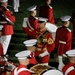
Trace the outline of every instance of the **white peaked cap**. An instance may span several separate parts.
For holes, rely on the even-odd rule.
[[[66,52],[66,55],[70,57],[75,57],[75,48],[74,50],[70,50]]]
[[[4,25],[0,25],[0,30],[2,30],[3,26]]]
[[[63,73],[61,71],[57,70],[49,70],[42,74],[43,75],[50,75],[48,74],[53,75],[63,75]]]
[[[41,22],[39,21],[43,22],[47,22],[48,19],[47,18],[39,17],[38,18],[38,22]]]
[[[65,22],[70,20],[71,16],[67,15],[68,16],[62,16],[60,19]]]
[[[8,2],[8,0],[0,0],[0,2]]]
[[[56,32],[57,28],[58,27],[51,23],[46,23],[46,25],[45,26],[48,31],[52,33]]]
[[[26,10],[30,11],[34,11],[35,10],[37,6],[35,5],[34,5],[30,7]]]
[[[37,40],[35,39],[29,39],[31,40],[27,40],[23,42],[25,45],[26,46],[34,46],[36,44]]]
[[[22,51],[14,55],[19,59],[26,59],[29,55],[30,57],[31,52],[28,50],[24,50],[26,51]]]

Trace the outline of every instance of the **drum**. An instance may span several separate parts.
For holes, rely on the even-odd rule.
[[[33,72],[32,75],[40,75],[44,72],[50,69],[54,69],[56,68],[46,65],[42,64],[38,64],[34,66],[29,69]]]
[[[52,69],[53,70],[48,70],[43,72],[41,75],[50,75],[48,74],[53,75],[64,75],[61,71]]]

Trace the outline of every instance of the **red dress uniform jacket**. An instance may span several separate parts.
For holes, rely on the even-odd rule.
[[[38,30],[32,30],[28,27],[23,27],[23,31],[29,36],[34,39],[36,39],[40,33],[40,32],[39,28]]]
[[[53,8],[49,5],[45,5],[47,4],[43,5],[39,8],[39,16],[42,17],[43,17],[48,19],[48,22],[53,23],[55,23],[54,18],[53,12]]]
[[[35,57],[38,57],[39,55],[40,54],[47,50],[50,54],[54,49],[55,46],[54,41],[51,34],[49,33],[51,32],[47,32],[47,31],[43,33],[40,37],[38,35],[38,39],[36,40],[38,40],[37,44],[37,48],[35,52]],[[47,56],[44,56],[41,60],[42,63],[48,63],[49,61],[49,55],[45,55]]]
[[[71,63],[69,63],[62,68],[63,75],[64,74],[67,75],[65,74],[70,75],[75,75],[75,64],[70,62]]]
[[[66,51],[71,50],[72,37],[72,35],[71,30],[63,26],[61,27],[59,27],[56,32],[55,45],[55,46],[58,51],[57,50],[58,55],[62,56]]]
[[[38,29],[39,27],[38,23],[38,19],[34,18],[36,17],[31,16],[30,15],[28,19],[30,24],[33,29]]]
[[[38,63],[36,60],[34,52],[31,52],[31,55],[30,64],[35,65]]]
[[[1,42],[0,45],[0,56],[3,55],[3,50]]]
[[[4,26],[2,32],[3,30],[3,35],[10,35],[14,33],[13,29],[13,25],[12,25],[8,23],[2,25]],[[7,9],[3,7],[2,8],[1,6],[0,11],[1,9],[4,14],[5,15],[9,18],[7,19],[10,19],[10,21],[15,22],[16,21],[15,16],[14,17],[12,13],[11,15],[11,12]],[[6,20],[2,17],[0,17],[0,21],[4,21]]]
[[[31,73],[29,71],[25,70],[21,71],[18,75],[31,75]],[[22,68],[28,68],[24,65],[20,64],[18,67],[17,71]],[[14,75],[14,69],[11,74],[12,75]]]
[[[27,27],[23,27],[23,31],[29,36],[32,38],[36,38],[37,34],[38,34],[39,30],[38,20],[34,17],[33,16],[29,16],[28,20],[29,24],[29,26],[27,22],[26,21]],[[34,29],[29,28],[32,27]]]

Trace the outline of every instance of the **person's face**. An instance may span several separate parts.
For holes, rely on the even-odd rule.
[[[37,12],[36,10],[35,10],[31,12],[31,15],[35,17]]]
[[[45,22],[41,23],[39,23],[39,26],[40,30],[44,28],[45,26]]]
[[[46,0],[46,4],[49,5],[51,2],[51,0]]]
[[[66,25],[67,28],[70,24],[70,21],[68,21],[63,25]]]
[[[34,52],[36,47],[35,46],[31,46],[26,48],[32,52]]]
[[[29,60],[31,60],[27,58],[26,61],[27,65],[29,65]]]
[[[5,2],[1,5],[4,6],[6,9],[8,5],[8,2]]]
[[[70,21],[67,22],[68,26],[70,25]]]
[[[33,48],[33,53],[35,51],[36,47],[34,45]]]
[[[75,57],[71,57],[70,59],[70,63],[71,62],[75,64]]]
[[[27,58],[25,59],[19,59],[19,63],[24,65],[28,65],[29,64],[29,60],[31,59]]]
[[[35,17],[37,12],[35,9],[34,12]]]

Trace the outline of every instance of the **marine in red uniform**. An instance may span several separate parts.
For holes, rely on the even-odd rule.
[[[23,30],[27,35],[31,34],[30,37],[33,38],[35,38],[32,36],[34,35],[30,33],[27,31],[26,24],[28,28],[32,30],[38,30],[39,29],[38,20],[35,16],[36,16],[36,5],[34,5],[30,7],[26,10],[28,10],[30,14],[28,18],[27,17],[27,21],[24,17],[23,26],[22,25],[23,29]]]
[[[48,22],[53,23],[55,23],[53,12],[53,8],[49,5],[51,2],[51,0],[45,0],[45,4],[41,6],[40,5],[39,12],[39,17],[43,17],[48,19]]]
[[[62,20],[63,26],[59,27],[56,32],[55,44],[55,48],[56,47],[59,60],[59,64],[58,68],[62,68],[63,65],[62,60],[62,56],[66,51],[71,50],[72,38],[72,33],[70,29],[67,27],[70,25],[70,21],[69,21],[71,17],[69,16],[62,16],[60,19]],[[60,65],[60,63],[61,63],[61,64]]]
[[[65,64],[65,65],[62,69],[63,74],[66,75],[74,75],[75,73],[75,48],[74,50],[70,50],[66,52],[67,58],[69,60],[67,64]]]
[[[13,28],[13,24],[15,21],[15,16],[13,16],[13,15],[9,9],[7,8],[8,4],[8,0],[0,0],[0,13],[1,11],[0,16],[0,25],[3,25],[2,34],[0,42],[2,44],[3,54],[5,55],[7,52],[8,47],[11,39],[11,35],[14,34]]]
[[[37,64],[39,62],[37,62],[35,57],[35,53],[34,53],[36,48],[36,44],[37,40],[35,39],[31,39],[24,41],[24,43],[27,49],[28,50],[32,53],[30,54],[31,56],[30,63],[29,66],[28,64],[29,68]]]
[[[40,59],[36,61],[46,64],[48,64],[49,60],[50,53],[53,51],[55,46],[54,45],[54,41],[50,32],[48,32],[45,26],[47,21],[47,19],[45,18],[39,17],[39,25],[41,34],[37,37],[37,41],[38,39],[37,43],[37,47],[35,53],[35,57],[37,57],[35,58],[40,57]]]
[[[27,50],[26,51],[22,51],[16,54],[15,56],[18,57],[19,62],[19,66],[12,71],[11,75],[31,75],[29,68],[28,70],[27,67],[28,63],[29,65],[29,60],[28,55],[29,57],[31,52]]]

